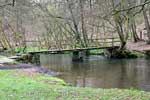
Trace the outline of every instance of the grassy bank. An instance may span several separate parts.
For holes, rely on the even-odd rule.
[[[42,74],[37,73],[30,70],[12,70],[14,71],[6,70],[8,71],[5,70],[1,71],[0,72],[0,100],[150,100],[150,93],[137,91],[138,90],[130,90],[110,89],[102,89],[84,88],[74,87],[66,86],[64,81],[59,79]]]

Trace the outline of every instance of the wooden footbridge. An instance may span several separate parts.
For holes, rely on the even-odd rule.
[[[119,46],[106,46],[104,47],[93,47],[89,48],[91,47],[87,48],[83,48],[71,49],[63,49],[49,50],[42,51],[32,52],[28,52],[30,55],[35,56],[37,57],[39,53],[40,54],[65,54],[63,53],[68,52],[72,53],[72,60],[75,61],[82,61],[85,55],[86,57],[88,53],[88,51],[92,50],[105,49],[107,49],[105,50],[110,52],[115,48],[119,48]]]
[[[67,52],[68,52],[72,53],[72,57],[73,59],[71,60],[75,61],[78,60],[76,61],[81,60],[82,60],[84,56],[86,56],[88,52],[88,51],[92,50],[105,49],[110,51],[114,48],[118,48],[119,46],[119,44],[115,44],[121,42],[117,40],[118,41],[114,41],[114,38],[107,38],[112,41],[107,42],[109,41],[106,42],[105,40],[105,42],[99,41],[99,44],[109,43],[109,45],[103,45],[97,46],[93,47],[95,46],[83,48],[79,48],[65,49],[55,49],[42,51],[28,52],[30,55],[34,55],[35,57],[35,55],[44,54],[63,54]],[[101,39],[100,39],[98,40],[103,40]]]
[[[58,54],[68,52],[76,52],[87,51],[92,50],[105,49],[111,49],[119,47],[120,46],[106,46],[104,47],[93,47],[83,48],[69,49],[58,49],[50,50],[40,51],[30,52],[27,53],[31,54]]]

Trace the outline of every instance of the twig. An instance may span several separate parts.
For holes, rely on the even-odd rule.
[[[2,8],[9,5],[12,5],[12,3],[6,3],[8,4],[0,5],[0,8]]]
[[[116,12],[111,15],[114,15],[120,12],[129,11],[136,8],[142,7],[142,9],[145,5],[150,4],[150,1],[146,2],[145,2],[141,4],[127,8],[128,9],[115,10],[115,9],[111,12]]]

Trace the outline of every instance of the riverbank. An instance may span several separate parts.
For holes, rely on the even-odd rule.
[[[31,66],[24,64],[13,65],[13,64],[8,65],[2,64],[4,65],[0,65],[0,69],[1,68],[4,70],[0,70],[0,99],[4,100],[7,99],[14,100],[18,99],[33,100],[42,100],[40,99],[47,100],[70,100],[74,99],[81,100],[98,100],[96,99],[103,100],[149,100],[150,96],[150,93],[132,89],[103,89],[97,88],[99,89],[94,88],[90,88],[74,87],[69,86],[62,80],[55,77],[51,76],[53,74],[46,73],[45,75],[45,72],[46,70],[42,72],[40,72],[39,68],[35,67],[36,66]],[[2,57],[0,58],[4,58],[6,57]],[[14,70],[9,70],[12,69]]]
[[[4,63],[5,64],[12,64],[16,62],[14,61],[16,60],[10,59],[7,57],[0,54],[0,67],[2,67]]]
[[[47,100],[70,100],[74,99],[83,100],[98,100],[96,99],[103,100],[148,100],[150,97],[150,93],[136,90],[130,89],[131,90],[112,89],[101,89],[87,88],[75,87],[67,86],[65,82],[63,80],[44,74],[37,73],[37,71],[33,69],[24,69],[20,70],[0,70],[0,99],[2,100],[7,99],[14,100],[18,99],[21,100],[21,99],[28,100],[42,100],[40,99]]]

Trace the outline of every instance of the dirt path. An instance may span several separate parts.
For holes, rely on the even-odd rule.
[[[15,61],[12,59],[7,58],[3,57],[5,58],[0,58],[0,64],[9,63],[13,63]]]
[[[35,66],[28,64],[0,64],[0,68],[1,70],[4,69],[24,69],[31,68],[35,68]]]
[[[135,50],[136,51],[143,52],[147,50],[150,50],[150,44],[149,46],[146,42],[140,41],[142,42],[133,43],[135,42],[130,42],[127,44],[127,48],[130,50]]]
[[[52,71],[48,69],[38,66],[35,66],[31,64],[16,64],[12,65],[14,64],[9,65],[5,64],[0,64],[0,70],[12,70],[19,69],[27,72],[33,74],[31,73],[35,73],[35,72],[47,74],[53,76],[59,75],[59,73],[57,72]]]

